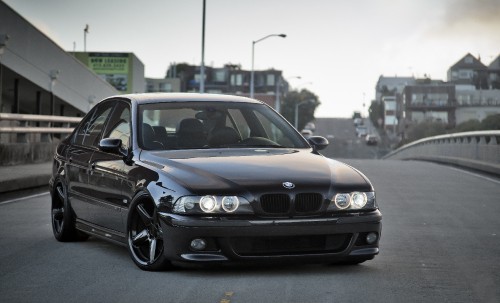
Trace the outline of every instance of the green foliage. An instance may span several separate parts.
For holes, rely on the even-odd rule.
[[[406,137],[407,143],[418,140],[423,138],[435,136],[444,134],[447,132],[445,126],[442,122],[430,121],[426,121],[409,127],[406,133]]]
[[[496,114],[488,116],[481,122],[481,130],[500,130],[500,114]]]
[[[500,130],[500,114],[493,114],[495,115],[490,115],[480,122],[474,119],[464,122],[456,126],[452,131],[453,133],[460,132],[474,131],[489,130]]]
[[[397,146],[399,146],[424,138],[450,133],[454,133],[474,131],[491,130],[500,130],[500,113],[486,117],[483,121],[480,122],[474,119],[463,122],[452,129],[447,129],[444,124],[440,122],[428,121],[413,125],[408,128],[405,134],[405,139]]]
[[[481,122],[475,119],[471,119],[471,120],[466,121],[456,126],[453,132],[461,132],[476,131],[481,129]]]
[[[315,94],[305,88],[300,91],[295,90],[291,91],[287,94],[282,102],[281,113],[292,125],[295,125],[295,108],[297,104],[301,104],[298,107],[298,130],[302,130],[307,123],[315,119],[314,114],[315,110],[320,104],[320,102]]]

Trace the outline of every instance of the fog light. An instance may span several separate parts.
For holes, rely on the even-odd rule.
[[[206,247],[206,241],[203,239],[195,239],[191,241],[190,245],[192,249],[197,250],[204,250]]]
[[[369,244],[373,244],[377,241],[378,237],[376,233],[370,232],[372,233],[368,233],[366,237],[366,242]]]

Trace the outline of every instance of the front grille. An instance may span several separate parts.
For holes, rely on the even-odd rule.
[[[266,194],[260,197],[260,205],[264,213],[272,215],[293,215],[293,213],[302,214],[309,214],[317,212],[321,209],[323,202],[323,196],[318,193],[298,193],[295,197],[291,197],[287,194]],[[292,203],[292,198],[294,199],[293,206]]]
[[[321,207],[323,199],[323,198],[321,194],[309,193],[304,193],[302,194],[298,194],[295,198],[295,211],[301,213],[307,213],[314,212],[318,211]]]
[[[230,243],[234,251],[241,256],[253,256],[286,255],[309,254],[332,253],[341,252],[347,248],[353,234],[336,234],[334,235],[315,235],[293,236],[265,237],[242,237],[230,239]]]
[[[289,212],[290,206],[290,197],[286,194],[267,194],[260,197],[260,201],[263,211],[272,214],[285,214]]]

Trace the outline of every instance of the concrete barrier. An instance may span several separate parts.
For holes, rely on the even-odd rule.
[[[40,163],[51,161],[54,155],[55,150],[57,146],[58,142],[35,142],[33,143],[14,143],[0,144],[0,166],[6,166],[19,165],[23,164]]]
[[[490,173],[500,175],[500,131],[496,130],[490,131],[482,131],[458,133],[425,138],[403,146],[387,154],[383,159],[416,160],[421,160],[437,162],[455,165],[465,167]]]

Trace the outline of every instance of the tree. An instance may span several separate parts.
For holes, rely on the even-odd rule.
[[[369,108],[369,117],[373,125],[374,125],[381,128],[383,127],[384,115],[384,103],[382,102],[377,102],[375,99],[371,104]],[[379,125],[379,119],[382,121],[382,125]]]
[[[297,104],[301,104],[298,107],[298,130],[303,129],[306,124],[311,121],[315,119],[314,115],[316,108],[320,105],[320,101],[316,95],[310,91],[306,89],[302,89],[301,91],[294,90],[289,92],[283,100],[281,114],[293,125],[295,125],[295,108]]]
[[[453,132],[461,132],[476,131],[481,129],[481,122],[475,119],[473,119],[463,122],[456,126]]]
[[[493,114],[495,115],[490,115],[485,118],[481,123],[481,129],[484,130],[500,130],[500,114]]]
[[[442,122],[432,121],[426,121],[410,126],[406,133],[405,142],[402,142],[402,144],[406,144],[423,138],[435,136],[440,135],[447,133],[445,126]]]

